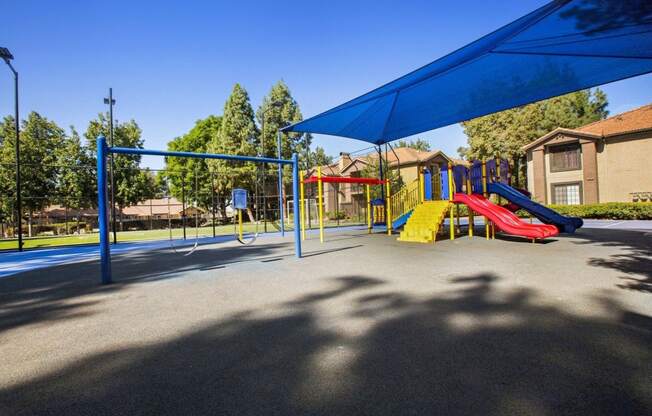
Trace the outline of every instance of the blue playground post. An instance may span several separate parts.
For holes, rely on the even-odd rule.
[[[433,196],[432,183],[432,174],[429,169],[425,168],[423,173],[424,187],[424,199],[427,200],[432,200]]]
[[[109,235],[107,202],[108,200],[107,195],[106,160],[107,148],[105,136],[99,136],[97,139],[97,178],[98,200],[98,216],[100,239],[100,250],[101,278],[102,284],[108,284],[112,282]]]
[[[297,201],[297,197],[299,194],[299,177],[298,158],[298,154],[294,153],[292,157],[293,185],[293,189],[294,201],[293,205],[294,227],[295,253],[297,258],[301,258],[301,242],[300,219],[300,213],[299,211],[300,205]]]
[[[106,173],[106,157],[108,153],[119,154],[146,155],[170,157],[178,157],[240,161],[246,161],[258,163],[275,163],[281,165],[291,164],[293,169],[293,191],[295,196],[299,194],[298,154],[293,154],[292,160],[278,159],[273,158],[205,153],[200,153],[176,151],[166,151],[135,148],[107,147],[105,138],[100,135],[97,139],[97,175],[98,197],[98,214],[100,233],[100,244],[101,278],[104,285],[112,282],[111,271],[111,256],[109,243],[107,197],[108,191]],[[300,223],[299,204],[294,203],[295,250],[297,258],[301,258]]]
[[[278,199],[280,215],[281,236],[284,236],[285,232],[284,225],[283,194],[282,171],[282,165],[278,163]],[[282,144],[281,143],[281,133],[280,129],[277,133],[277,147],[278,153],[277,155],[278,159],[281,159]],[[295,204],[296,202],[296,196],[295,198]]]

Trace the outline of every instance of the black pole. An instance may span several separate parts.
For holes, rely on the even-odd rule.
[[[117,245],[117,230],[116,221],[115,198],[114,173],[115,166],[114,165],[114,156],[112,152],[109,157],[110,158],[109,171],[110,186],[111,190],[110,197],[113,235],[113,243]],[[112,88],[109,88],[109,98],[105,98],[104,103],[109,105],[110,120],[109,133],[109,144],[112,148],[114,145],[114,134],[113,111],[113,106],[115,103],[112,93]]]
[[[20,158],[20,143],[19,110],[19,84],[18,73],[8,61],[6,61],[14,74],[15,104],[15,133],[16,139],[15,146],[16,168],[16,201],[18,232],[18,250],[23,251],[22,228],[22,208],[21,185]]]
[[[262,165],[262,170],[263,174],[262,179],[262,188],[263,210],[264,232],[267,233],[267,219],[266,188],[266,165],[264,162]],[[261,117],[261,156],[264,157],[266,156],[264,144],[265,144],[264,127],[266,110],[263,109]]]
[[[379,162],[379,177],[381,181],[384,180],[383,164],[381,147],[379,146],[378,145],[377,152],[378,150]],[[381,186],[381,199],[385,200],[385,186]]]
[[[215,239],[216,235],[215,215],[216,207],[215,195],[214,178],[214,172],[211,171],[211,190],[212,210],[211,208],[212,216],[212,230],[213,236]]]
[[[335,192],[335,211],[336,221],[338,228],[340,225],[340,221],[339,214],[340,210],[339,199],[339,183],[336,183],[334,188]]]
[[[183,235],[183,239],[186,240],[186,215],[185,194],[185,177],[186,176],[182,177],[182,219]]]

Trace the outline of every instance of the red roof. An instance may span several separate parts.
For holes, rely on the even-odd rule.
[[[652,129],[652,103],[644,106],[622,113],[606,119],[594,122],[576,129],[578,131],[604,136],[608,136],[646,129]]]

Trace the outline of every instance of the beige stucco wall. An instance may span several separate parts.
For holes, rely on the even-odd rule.
[[[562,183],[575,182],[583,182],[583,169],[569,171],[557,172],[552,172],[550,169],[550,156],[547,146],[544,155],[546,174],[546,192],[547,196],[546,199],[547,203],[553,203],[552,192],[553,185]]]
[[[404,184],[408,184],[412,182],[416,179],[418,178],[418,172],[419,170],[417,165],[412,165],[410,166],[401,166],[400,170],[400,174],[402,178]]]
[[[632,202],[631,192],[652,192],[652,131],[643,133],[632,134],[618,138],[608,138],[598,146],[597,160],[600,202]]]
[[[526,168],[527,186],[527,190],[536,198],[534,186],[534,167],[532,151],[528,151],[526,157]]]

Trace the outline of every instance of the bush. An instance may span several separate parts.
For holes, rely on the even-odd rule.
[[[326,212],[325,215],[329,220],[338,220],[346,219],[347,217],[346,212],[342,211],[334,211],[332,212]]]
[[[567,216],[591,219],[637,220],[652,220],[652,202],[631,202],[629,203],[617,202],[606,203],[579,205],[548,205],[548,207],[562,215]],[[460,216],[468,216],[468,207],[460,204],[459,209]],[[515,213],[520,217],[527,218],[531,216],[527,211],[521,209]]]
[[[635,220],[652,220],[652,202],[635,202],[628,203],[614,202],[612,203],[607,203],[580,205],[551,205],[548,207],[563,215],[583,218],[600,219]]]

